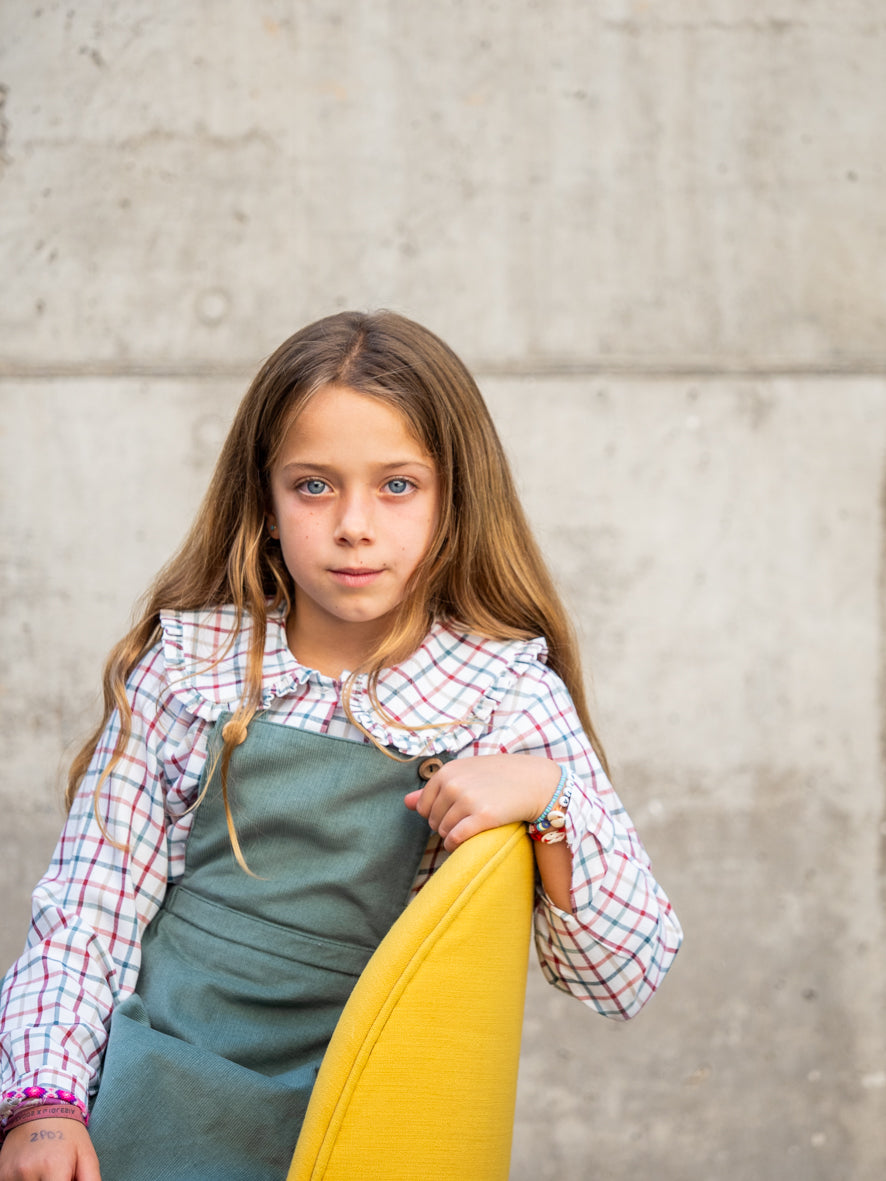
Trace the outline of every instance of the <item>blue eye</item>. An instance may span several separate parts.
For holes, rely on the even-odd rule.
[[[401,477],[391,478],[386,485],[389,491],[396,495],[400,495],[406,492],[412,487],[411,482]]]
[[[322,494],[328,487],[325,481],[318,478],[305,480],[301,485],[301,489],[310,495],[314,496]]]

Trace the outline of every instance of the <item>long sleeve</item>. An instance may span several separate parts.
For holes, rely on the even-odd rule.
[[[134,989],[139,967],[141,933],[162,902],[176,848],[169,824],[187,803],[167,800],[170,775],[180,789],[188,776],[165,764],[175,720],[162,709],[158,699],[163,686],[162,655],[155,649],[139,664],[130,682],[133,730],[123,756],[100,788],[99,810],[106,833],[94,813],[94,791],[118,738],[119,720],[115,712],[101,739],[47,871],[33,893],[31,925],[24,952],[5,977],[0,995],[0,1092],[6,1099],[28,1087],[68,1091],[82,1104],[95,1085],[113,1006]]]
[[[539,887],[535,920],[535,940],[542,971],[550,983],[584,1001],[606,1016],[625,1019],[636,1015],[657,988],[681,946],[682,930],[666,895],[655,879],[646,853],[623,806],[590,747],[568,693],[559,678],[545,666],[537,664],[526,672],[499,705],[487,736],[476,745],[476,753],[508,752],[544,755],[567,768],[573,793],[567,815],[567,840],[573,862],[571,915],[554,906]]]

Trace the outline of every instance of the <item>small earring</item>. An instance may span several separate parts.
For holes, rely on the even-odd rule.
[[[270,534],[271,533],[276,533],[277,529],[276,525],[272,523],[271,522],[268,526]]]

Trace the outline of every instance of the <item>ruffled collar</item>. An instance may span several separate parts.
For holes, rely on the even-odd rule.
[[[379,710],[373,702],[365,674],[353,679],[349,704],[352,716],[376,741],[409,754],[458,750],[482,731],[506,691],[530,665],[546,660],[547,646],[544,638],[503,642],[465,633],[451,624],[437,623],[431,628],[420,648],[404,662],[381,671],[376,688]],[[238,631],[233,605],[203,611],[177,612],[162,615],[163,644],[170,691],[190,713],[214,721],[222,712],[236,708],[245,691],[247,658],[255,621],[246,615]],[[319,692],[329,692],[332,686],[340,695],[343,684],[298,663],[287,646],[284,615],[270,614],[265,636],[262,676],[262,705],[264,710],[313,681]]]

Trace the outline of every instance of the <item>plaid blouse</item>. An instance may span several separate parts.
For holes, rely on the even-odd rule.
[[[47,872],[35,889],[27,948],[4,979],[0,1003],[0,1121],[20,1102],[63,1095],[84,1105],[97,1084],[111,1012],[137,986],[141,934],[184,869],[186,847],[212,723],[236,706],[244,690],[251,620],[235,633],[235,611],[227,607],[163,617],[161,640],[142,658],[129,679],[133,732],[119,763],[103,785],[99,808],[110,836],[124,848],[119,850],[102,833],[93,812],[93,792],[119,733],[119,717],[113,715],[100,741]],[[628,817],[590,747],[565,686],[547,665],[545,640],[494,642],[437,624],[414,656],[380,674],[377,699],[396,726],[374,709],[364,675],[354,681],[350,703],[352,715],[376,740],[409,756],[447,751],[463,756],[508,753],[540,754],[566,767],[572,792],[567,817],[567,841],[573,857],[572,914],[557,909],[538,888],[535,912],[535,940],[544,977],[607,1016],[627,1018],[637,1013],[659,984],[680,946],[682,932],[669,902],[650,872],[649,862]],[[280,724],[362,742],[369,740],[348,718],[342,704],[342,682],[299,665],[287,646],[284,617],[274,616],[266,629],[263,670],[263,716]],[[448,855],[432,833],[412,889],[416,893]]]

